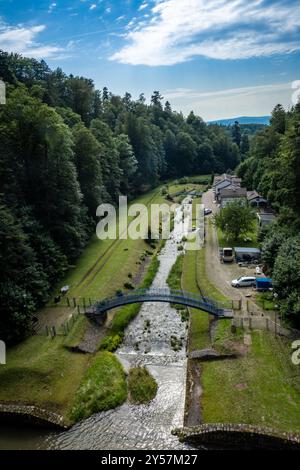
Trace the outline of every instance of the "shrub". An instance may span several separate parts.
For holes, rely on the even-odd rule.
[[[70,414],[70,418],[74,421],[78,421],[86,418],[95,413],[117,407],[123,403],[127,397],[127,391],[126,376],[122,366],[114,355],[109,352],[100,352],[96,357],[92,364],[86,373],[79,389],[76,393],[73,407]]]
[[[124,284],[124,288],[131,290],[135,289],[134,288],[133,284],[129,282],[125,282]]]
[[[122,342],[123,338],[123,335],[119,334],[115,334],[117,335],[110,335],[103,339],[100,344],[100,348],[101,350],[105,350],[110,352],[114,352]]]
[[[150,373],[146,367],[135,367],[129,370],[128,384],[130,399],[133,403],[143,404],[147,403],[154,399],[156,395],[158,387],[157,383]]]

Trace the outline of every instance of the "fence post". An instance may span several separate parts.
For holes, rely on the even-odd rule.
[[[76,300],[77,299],[73,298],[73,303],[74,309],[76,306]]]
[[[46,334],[47,338],[49,335],[49,330],[47,324],[45,328]]]
[[[70,302],[69,297],[66,298],[67,302],[67,306],[70,307]]]
[[[266,330],[269,331],[269,318],[266,318]]]
[[[86,304],[84,296],[83,298],[83,303],[84,313],[86,310]]]
[[[80,314],[80,305],[77,305],[77,312],[79,316]]]

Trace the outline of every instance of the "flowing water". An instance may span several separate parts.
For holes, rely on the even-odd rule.
[[[186,346],[187,324],[181,320],[180,314],[170,304],[164,303],[148,302],[143,304],[137,317],[133,320],[126,330],[123,343],[116,354],[126,370],[135,365],[145,365],[158,382],[158,391],[156,397],[147,405],[134,405],[126,403],[114,410],[98,413],[74,426],[68,431],[57,433],[42,433],[36,430],[32,432],[24,431],[24,435],[18,430],[12,429],[11,433],[7,430],[5,439],[0,438],[0,448],[41,448],[64,449],[108,449],[112,450],[123,449],[183,449],[187,447],[179,442],[177,438],[171,434],[171,429],[183,425],[186,375]],[[178,246],[183,236],[187,234],[190,215],[187,213],[183,223],[181,223],[183,209],[187,212],[186,199],[176,211],[174,229],[159,256],[160,266],[152,284],[152,288],[168,288],[167,279],[170,271],[178,255]],[[174,351],[171,345],[171,336],[183,347],[178,351]]]

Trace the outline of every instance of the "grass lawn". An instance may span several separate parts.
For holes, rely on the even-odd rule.
[[[89,365],[90,361],[90,356],[82,354],[70,352],[64,345],[64,336],[58,336],[53,339],[47,338],[43,336],[35,336],[27,339],[17,346],[9,349],[7,355],[7,364],[1,366],[0,373],[1,386],[0,389],[0,401],[9,402],[18,402],[40,406],[61,414],[67,416],[71,405],[73,397],[80,383],[82,377]]]
[[[209,316],[208,314],[197,309],[189,308],[190,320],[189,351],[205,348],[210,346],[209,327]],[[196,255],[196,251],[188,250],[184,257],[182,279],[182,286],[183,290],[190,292],[199,294],[199,289],[196,278],[197,272]]]
[[[80,387],[76,393],[74,403],[70,414],[72,421],[77,421],[86,418],[95,413],[117,407],[123,403],[127,397],[127,389],[126,376],[122,366],[114,354],[105,351],[97,354],[91,364],[85,375]]]
[[[200,294],[202,291],[202,287],[204,287],[204,280],[202,277],[202,272],[205,268],[204,264],[205,248],[200,249],[202,250],[189,250],[185,253],[183,262],[182,273],[182,289],[188,292]],[[209,328],[210,318],[208,314],[197,309],[189,308],[190,318],[189,341],[188,348],[189,346],[189,351],[206,348],[210,346],[211,342],[210,341]],[[195,215],[195,205],[201,203],[201,198],[195,198],[193,201],[193,218]]]
[[[291,344],[287,339],[279,337],[275,338],[273,333],[257,330],[250,332],[252,344],[246,348],[243,342],[245,332],[240,328],[234,335],[231,331],[231,320],[222,320],[217,323],[214,339],[214,348],[227,353],[234,344],[242,353],[239,358],[219,361],[201,362],[201,383],[203,390],[201,401],[202,416],[204,422],[244,423],[272,427],[279,430],[295,432],[300,432],[300,371],[299,366],[294,366],[291,361]],[[198,253],[198,278],[206,295],[216,300],[223,301],[227,299],[209,282],[206,276],[204,259],[205,249]],[[207,238],[212,236],[212,228],[209,224]],[[259,294],[262,298],[265,294]]]
[[[130,272],[134,278],[140,268],[138,262],[141,254],[150,249],[144,240],[100,240],[94,235],[89,244],[79,258],[74,268],[70,270],[65,279],[59,285],[68,285],[71,287],[68,293],[68,297],[85,297],[94,300],[112,294],[118,289],[122,288]],[[158,188],[135,200],[131,203],[140,203],[149,206],[153,203],[157,204],[166,202],[161,194],[161,188]]]
[[[276,302],[274,298],[272,293],[268,292],[264,292],[260,293],[258,291],[255,295],[256,302],[265,310],[274,310],[275,308]]]
[[[202,363],[202,375],[201,380],[203,387],[203,393],[201,402],[204,422],[225,422],[253,424],[276,428],[277,430],[300,432],[300,373],[299,366],[293,366],[290,359],[291,355],[290,342],[264,331],[253,331],[251,335],[252,341],[248,354],[235,360],[226,360],[207,363]]]
[[[157,383],[150,373],[146,367],[135,367],[130,369],[129,374],[128,381],[129,397],[131,402],[138,404],[144,404],[148,403],[153,400],[156,395],[158,387]]]
[[[218,240],[220,248],[227,247],[249,247],[258,248],[259,244],[257,240],[258,230],[258,226],[259,225],[255,224],[255,228],[239,238],[238,240],[234,240],[233,238],[227,238],[225,234],[218,228],[217,230]],[[247,238],[251,239],[251,241],[245,241],[246,237]]]

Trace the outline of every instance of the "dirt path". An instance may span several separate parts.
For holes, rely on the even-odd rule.
[[[189,359],[188,364],[188,373],[187,375],[188,379],[187,387],[188,395],[188,404],[186,412],[185,421],[185,426],[197,426],[202,423],[201,410],[201,401],[202,389],[200,377],[201,373],[201,366],[199,361],[191,359]]]

